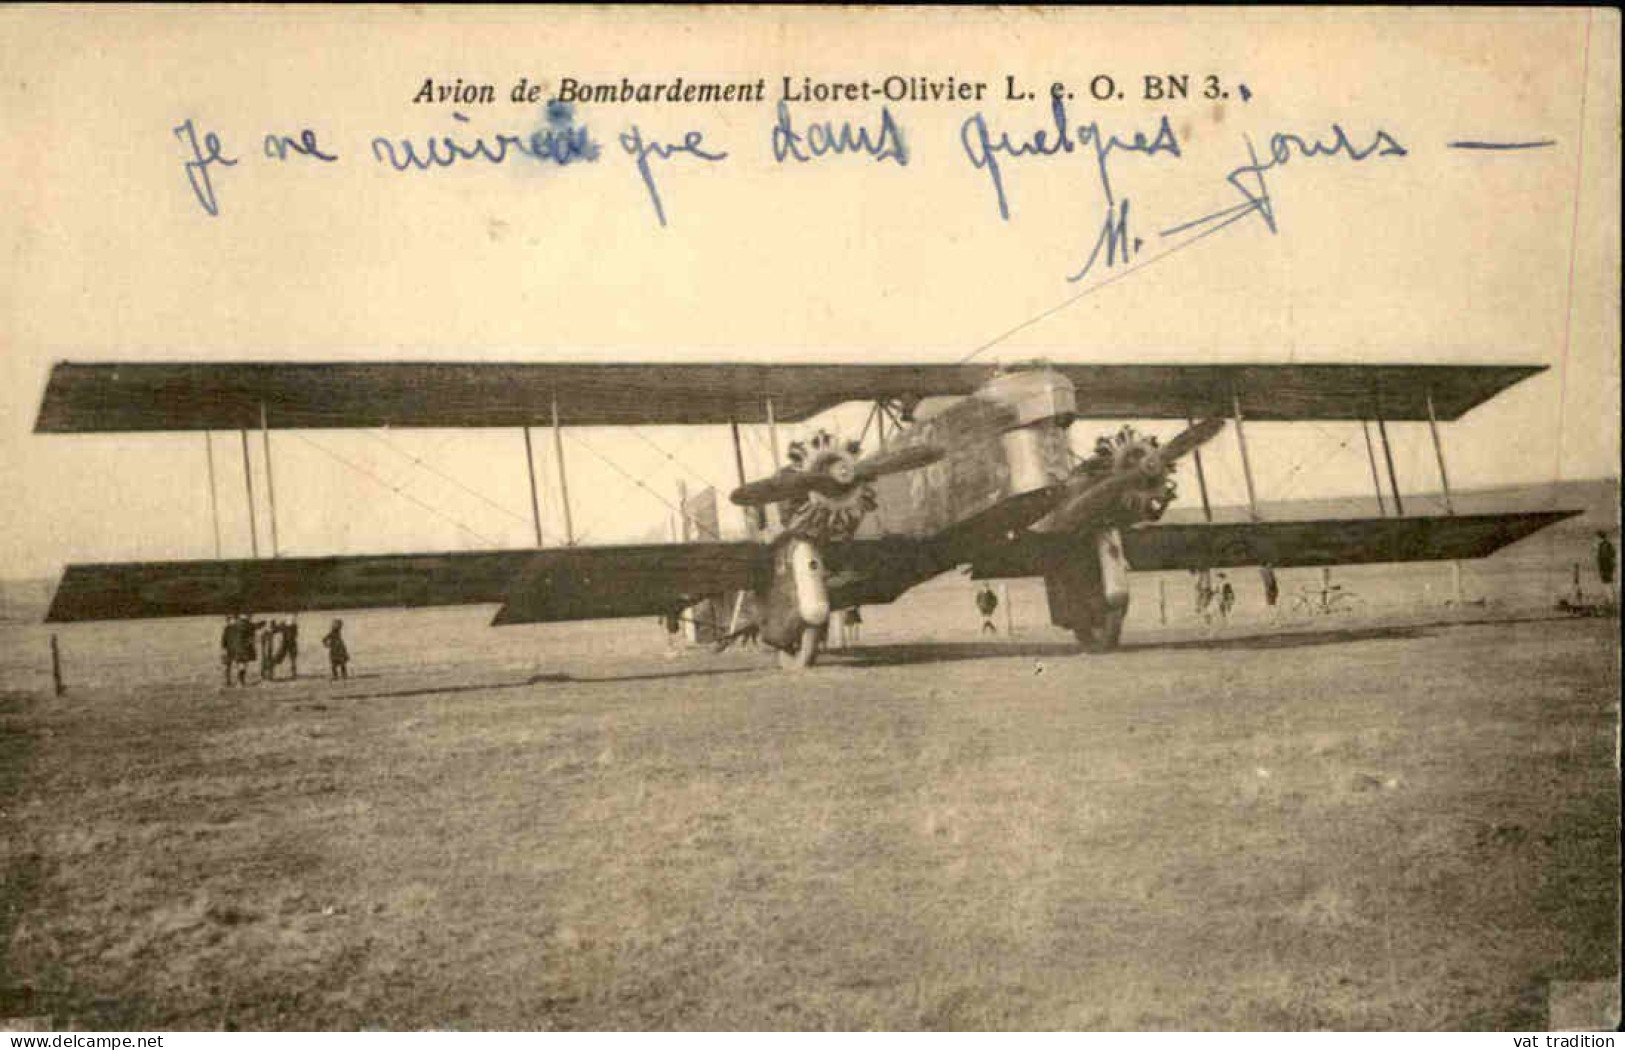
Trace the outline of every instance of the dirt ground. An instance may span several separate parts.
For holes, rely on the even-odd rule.
[[[912,640],[871,615],[865,645],[799,677],[771,671],[762,653],[662,655],[652,622],[475,635],[465,612],[420,615],[386,635],[352,624],[358,678],[330,684],[308,653],[304,679],[225,691],[206,661],[217,623],[85,629],[67,637],[71,690],[58,700],[39,686],[39,627],[14,637],[0,703],[0,1013],[86,1028],[395,1029],[1503,1029],[1544,1027],[1551,982],[1616,980],[1619,890],[1617,620],[1153,632],[1109,657],[1072,656],[1056,632],[982,640],[967,628]]]

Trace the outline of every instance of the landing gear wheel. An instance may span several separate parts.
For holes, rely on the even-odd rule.
[[[1083,651],[1090,653],[1104,653],[1116,649],[1120,642],[1126,613],[1125,609],[1107,609],[1101,618],[1089,627],[1076,628],[1074,633]]]
[[[822,628],[817,626],[807,626],[803,629],[798,649],[793,652],[780,650],[778,654],[779,667],[788,670],[802,670],[810,667],[814,664],[823,633]]]

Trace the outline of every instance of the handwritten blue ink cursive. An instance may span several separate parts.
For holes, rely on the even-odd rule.
[[[1447,143],[1448,148],[1467,150],[1505,151],[1547,148],[1556,145],[1556,140],[1546,140],[1508,142],[1470,141],[1452,141]]]
[[[874,133],[867,127],[855,127],[849,120],[837,126],[833,121],[813,122],[800,131],[795,128],[787,103],[781,100],[777,106],[777,120],[772,131],[772,144],[775,160],[781,164],[789,157],[802,164],[828,154],[865,154],[877,161],[894,160],[900,167],[908,164],[908,150],[901,130],[887,108],[882,106],[879,127]]]
[[[649,161],[650,156],[662,161],[685,154],[707,162],[719,162],[729,155],[724,152],[710,152],[703,148],[703,132],[695,130],[686,133],[681,143],[663,143],[656,140],[645,140],[639,127],[635,124],[619,135],[620,144],[627,154],[634,157],[637,168],[647,190],[661,226],[667,226],[663,205]]]
[[[1165,153],[1177,158],[1182,156],[1177,138],[1165,114],[1153,135],[1138,129],[1128,136],[1103,133],[1096,121],[1079,125],[1075,129],[1068,123],[1064,100],[1057,95],[1051,98],[1051,114],[1055,128],[1036,130],[1030,138],[1013,142],[1007,132],[992,133],[983,114],[978,111],[962,123],[960,133],[961,144],[973,168],[987,171],[993,186],[1001,218],[1008,221],[1010,214],[999,156],[1017,157],[1030,156],[1052,157],[1058,154],[1071,154],[1079,149],[1092,148],[1101,187],[1109,205],[1114,200],[1109,173],[1109,161],[1114,152],[1121,151],[1152,157]]]
[[[1104,253],[1104,265],[1109,268],[1121,264],[1128,264],[1143,245],[1143,239],[1131,234],[1129,226],[1130,201],[1125,197],[1113,207],[1108,201],[1105,218],[1090,255],[1080,270],[1066,279],[1070,282],[1078,282],[1089,274]]]
[[[478,137],[469,142],[460,141],[448,135],[428,138],[421,148],[408,139],[401,139],[398,144],[385,137],[375,137],[371,144],[374,159],[399,171],[450,167],[460,161],[482,160],[498,166],[513,156],[524,157],[540,163],[564,166],[577,162],[591,163],[598,160],[601,151],[586,126],[575,124],[569,105],[553,102],[548,108],[547,125],[524,137],[502,132],[490,138]],[[471,121],[464,113],[452,112],[453,119],[465,124]]]
[[[1278,231],[1272,202],[1264,174],[1295,159],[1343,158],[1356,163],[1375,157],[1406,157],[1409,152],[1386,130],[1377,129],[1367,145],[1361,147],[1352,142],[1343,128],[1334,122],[1330,138],[1309,140],[1295,134],[1275,133],[1269,140],[1268,160],[1260,161],[1251,138],[1243,136],[1250,162],[1232,169],[1225,180],[1244,198],[1240,203],[1161,231],[1160,236],[1167,237],[1216,220],[1224,220],[1224,226],[1248,214],[1258,214],[1273,235]]]
[[[331,163],[339,160],[336,155],[323,152],[318,144],[315,132],[308,128],[302,129],[297,140],[290,136],[272,133],[265,136],[263,142],[263,151],[267,157],[282,161],[286,160],[290,151],[303,156],[311,156],[325,162]]]
[[[173,133],[189,147],[193,158],[185,162],[185,168],[190,185],[199,204],[210,217],[219,217],[218,203],[209,171],[210,165],[218,163],[229,167],[237,164],[239,160],[224,156],[218,135],[210,131],[203,136],[201,149],[192,119],[188,118],[183,124],[174,128]]]

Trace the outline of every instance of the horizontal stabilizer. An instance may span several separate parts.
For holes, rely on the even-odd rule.
[[[991,366],[960,364],[885,365],[854,364],[430,362],[264,363],[63,363],[54,365],[34,429],[40,433],[253,429],[264,419],[271,428],[486,427],[547,426],[556,417],[565,426],[762,423],[771,411],[779,422],[799,422],[841,403],[970,394],[995,374]],[[1055,364],[1076,386],[1079,418],[1183,419],[1230,415],[1236,402],[1249,420],[1426,420],[1430,395],[1437,419],[1452,420],[1545,366],[1304,364],[1213,365]]]

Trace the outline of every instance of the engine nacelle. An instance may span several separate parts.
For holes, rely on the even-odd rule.
[[[1085,648],[1095,651],[1108,650],[1118,644],[1129,604],[1129,567],[1124,555],[1119,531],[1114,528],[1099,531],[1085,541],[1078,556],[1050,567],[1044,576],[1051,619],[1053,624],[1073,631]]]
[[[827,571],[818,548],[804,539],[794,538],[779,545],[775,552],[772,580],[767,593],[761,600],[761,639],[769,645],[782,650],[795,650],[802,642],[804,629],[809,626],[820,627],[828,623],[830,612],[830,603],[826,581]]]

